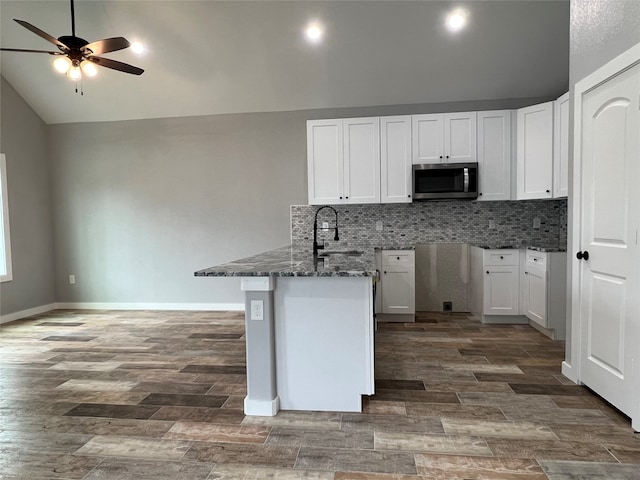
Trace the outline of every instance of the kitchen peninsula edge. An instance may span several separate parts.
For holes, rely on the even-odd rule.
[[[280,410],[345,411],[358,412],[362,411],[362,395],[374,394],[374,282],[377,274],[374,248],[366,249],[358,256],[334,254],[323,257],[313,255],[309,248],[292,245],[195,272],[195,276],[228,276],[241,277],[241,287],[245,294],[245,307],[247,375],[247,395],[244,402],[244,410],[246,415],[273,416]]]

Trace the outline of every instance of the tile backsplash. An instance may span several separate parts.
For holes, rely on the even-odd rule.
[[[567,248],[567,199],[549,200],[505,201],[485,202],[452,200],[444,201],[418,202],[407,204],[333,205],[339,215],[340,242],[333,242],[333,231],[321,232],[322,221],[327,221],[332,228],[334,224],[334,214],[328,209],[323,210],[318,217],[318,241],[324,241],[328,248],[363,245],[371,245],[383,247],[394,247],[411,246],[423,243],[463,243],[493,245],[535,246],[547,248]],[[291,209],[291,233],[292,243],[313,245],[313,219],[318,206],[294,205]],[[534,218],[540,218],[540,228],[534,228]],[[382,231],[376,230],[376,222],[382,222]],[[495,224],[495,228],[490,228],[490,221]]]

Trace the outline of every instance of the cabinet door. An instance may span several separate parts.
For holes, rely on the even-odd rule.
[[[380,203],[380,130],[378,117],[368,118],[343,119],[344,139],[344,194],[346,202],[359,204],[370,203]]]
[[[408,266],[383,266],[381,291],[382,289],[382,313],[393,314],[411,314],[415,313],[415,271],[414,267]]]
[[[552,194],[553,130],[553,101],[517,110],[517,199],[551,198]]]
[[[450,113],[444,114],[444,150],[446,163],[465,163],[477,161],[477,147],[476,143],[477,125],[477,116],[476,112],[462,112],[458,113]]]
[[[568,197],[568,169],[569,147],[569,91],[554,102],[554,145],[553,168],[553,198]]]
[[[443,163],[444,159],[444,150],[443,146],[444,136],[444,114],[427,114],[423,115],[412,115],[412,164],[422,164]]]
[[[511,200],[511,117],[512,113],[509,109],[500,111],[477,112],[478,148],[479,200],[485,201],[494,200]]]
[[[343,127],[342,120],[318,120],[307,122],[307,149],[308,171],[308,197],[310,205],[343,203]]]
[[[528,269],[527,273],[526,298],[527,307],[526,312],[526,316],[543,327],[547,328],[547,289],[546,272],[535,269]]]
[[[484,315],[517,315],[519,312],[519,266],[485,266],[484,285]]]
[[[410,203],[412,191],[411,185],[412,177],[411,142],[411,116],[406,116],[380,117],[381,155],[381,203]]]

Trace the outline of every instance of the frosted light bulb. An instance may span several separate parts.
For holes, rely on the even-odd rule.
[[[80,80],[82,76],[81,68],[77,65],[73,65],[67,73],[68,78],[72,80]]]
[[[98,71],[96,66],[92,62],[85,60],[80,65],[83,73],[87,75],[89,77],[93,77],[97,75]]]
[[[54,61],[53,63],[54,69],[60,73],[64,74],[68,72],[70,68],[72,63],[70,59],[66,56],[58,56]]]
[[[138,42],[133,42],[130,47],[134,53],[139,54],[145,53],[144,52],[144,46],[142,43]]]

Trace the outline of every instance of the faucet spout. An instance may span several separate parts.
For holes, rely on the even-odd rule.
[[[317,220],[319,212],[325,209],[329,209],[333,211],[335,215],[335,225],[334,229],[335,233],[334,237],[334,241],[339,241],[338,224],[338,212],[333,207],[325,205],[317,209],[315,213],[314,220],[314,229],[313,234],[314,232],[313,245],[313,255],[316,256],[319,250],[324,249],[324,245],[318,245],[317,238]]]

